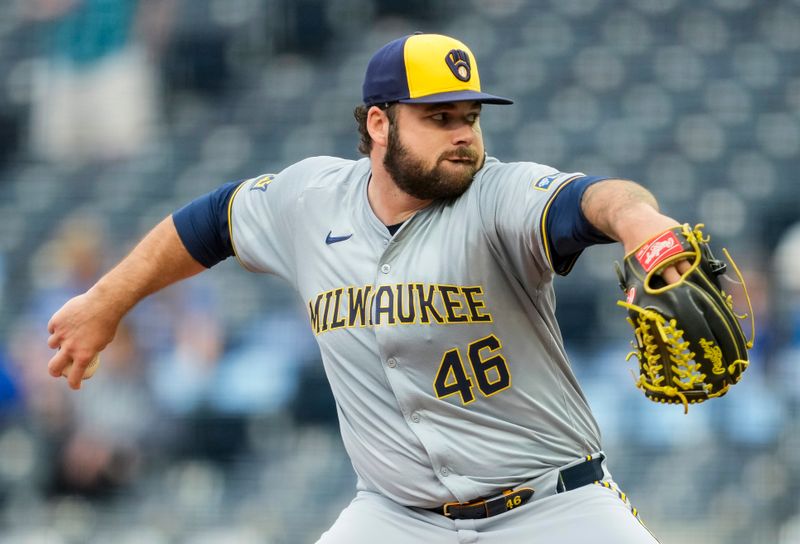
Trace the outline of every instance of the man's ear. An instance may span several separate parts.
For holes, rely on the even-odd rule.
[[[367,130],[374,144],[384,147],[388,146],[388,135],[390,126],[390,122],[387,113],[376,106],[372,106],[368,111],[366,124]]]

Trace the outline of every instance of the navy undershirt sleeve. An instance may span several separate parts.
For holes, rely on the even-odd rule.
[[[586,189],[593,184],[610,178],[591,176],[586,176],[573,180],[556,195],[547,212],[546,224],[547,238],[554,271],[559,274],[566,275],[584,248],[592,245],[610,243],[615,242],[591,224],[585,217],[581,208],[581,199]]]
[[[217,189],[199,197],[173,213],[173,221],[180,238],[192,257],[207,268],[211,267],[234,254],[229,232],[228,219],[228,202],[241,182],[231,182],[223,185]]]

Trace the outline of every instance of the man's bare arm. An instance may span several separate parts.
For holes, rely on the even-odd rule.
[[[622,243],[626,254],[631,252],[658,233],[680,224],[674,219],[661,213],[655,198],[648,190],[636,183],[628,180],[610,179],[592,185],[586,189],[581,202],[581,207],[584,215],[589,222],[609,237]],[[661,274],[668,283],[675,283],[680,279],[680,275],[689,265],[684,262],[680,262],[675,266],[667,267]]]
[[[586,189],[581,202],[582,211],[589,222],[608,236],[622,243],[627,254],[653,235],[679,224],[676,220],[660,213],[656,199],[647,189],[632,181],[613,179],[596,183]]]
[[[114,338],[119,323],[123,316],[145,297],[167,286],[207,270],[190,255],[180,238],[170,215],[161,222],[142,239],[132,252],[85,293],[71,299],[53,315],[48,325],[49,336],[48,346],[59,350],[50,360],[48,367],[51,376],[61,376],[63,369],[72,362],[72,368],[68,377],[69,386],[78,390],[86,367],[94,356]]]

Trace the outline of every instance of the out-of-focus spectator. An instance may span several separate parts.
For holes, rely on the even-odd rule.
[[[196,284],[196,288],[177,286],[157,296],[157,306],[151,306],[138,313],[141,321],[144,315],[153,316],[154,312],[164,314],[164,304],[171,306],[166,312],[171,317],[167,325],[172,330],[159,351],[156,345],[148,346],[157,351],[153,353],[153,360],[148,369],[148,379],[160,409],[174,417],[187,417],[205,408],[209,402],[209,396],[215,385],[218,362],[224,346],[224,331],[219,320],[219,314],[211,301],[202,302],[202,298],[194,297],[202,287]]]
[[[741,271],[746,283],[746,289],[751,303],[753,316],[749,317],[750,310],[745,301],[744,290],[731,266],[721,280],[724,292],[731,294],[736,304],[735,311],[741,315],[749,315],[742,322],[743,329],[748,337],[754,335],[753,349],[749,351],[749,365],[741,380],[725,398],[711,404],[715,418],[714,427],[726,435],[727,440],[738,447],[748,447],[755,448],[767,446],[776,440],[786,416],[783,398],[771,385],[774,360],[773,354],[776,332],[773,327],[773,304],[769,290],[769,281],[763,270],[753,267],[756,263],[765,262],[769,258],[756,253],[740,256]],[[751,332],[751,319],[754,319],[755,333]]]
[[[774,253],[774,261],[773,268],[776,274],[777,286],[783,295],[780,299],[782,304],[779,310],[789,328],[786,336],[790,343],[796,346],[800,346],[800,275],[796,272],[800,263],[800,222],[786,230],[779,241]]]
[[[217,381],[211,400],[215,409],[223,413],[263,415],[285,410],[297,392],[303,366],[312,361],[319,365],[317,349],[305,315],[291,309],[269,310],[262,318],[254,321],[243,336],[248,340],[227,353],[220,365]]]
[[[107,264],[109,246],[105,238],[106,224],[104,219],[85,210],[78,210],[66,218],[54,229],[52,237],[36,252],[31,262],[31,274],[34,291],[26,314],[33,320],[38,320],[43,326],[42,333],[46,333],[46,325],[50,315],[68,299],[84,291],[96,281]]]
[[[52,352],[46,345],[46,330],[42,334],[42,322],[31,319],[19,319],[11,331],[9,342],[10,364],[12,374],[26,414],[43,436],[57,436],[67,427],[71,417],[71,410],[67,396],[68,389],[58,382],[49,377],[46,366]]]
[[[15,377],[11,359],[8,354],[6,347],[0,342],[0,422],[2,422],[3,418],[18,407],[20,395],[19,387]],[[2,306],[4,301],[4,293],[6,285],[5,257],[1,250],[0,252],[0,306]]]
[[[0,422],[4,419],[6,415],[14,412],[19,406],[20,395],[19,386],[16,381],[11,364],[11,360],[1,345],[0,347]]]
[[[158,423],[152,430],[162,450],[178,458],[207,458],[223,461],[243,452],[244,428],[241,421],[222,417],[212,409],[210,397],[219,385],[219,364],[221,355],[226,346],[226,335],[222,324],[217,292],[205,277],[199,277],[160,292],[142,303],[130,316],[142,340],[143,351],[146,355],[145,378],[153,398],[153,408],[159,414]]]
[[[145,144],[154,138],[158,112],[157,78],[153,69],[153,52],[161,49],[170,12],[168,0],[35,0],[28,4],[29,15],[41,24],[40,33],[45,43],[44,57],[34,72],[31,126],[31,147],[34,154],[46,160],[69,164],[125,158],[135,155]]]
[[[304,313],[280,307],[272,308],[229,339],[222,322],[221,301],[208,277],[201,276],[171,287],[142,302],[131,315],[149,350],[148,380],[159,408],[172,417],[191,417],[199,412],[209,412],[229,416],[263,415],[285,409],[295,394],[302,367],[310,361],[318,362],[317,348]]]
[[[795,407],[800,407],[800,347],[800,276],[797,272],[800,261],[800,222],[785,231],[774,252],[773,269],[776,275],[777,298],[780,302],[777,314],[782,327],[783,344],[777,357],[777,381]]]
[[[92,378],[91,386],[87,386],[80,395],[70,395],[73,418],[68,434],[60,446],[57,461],[57,474],[54,484],[55,491],[93,495],[110,491],[134,481],[146,456],[148,440],[155,426],[156,413],[144,381],[144,369],[133,331],[127,323],[123,321],[114,340],[102,353],[101,369]]]

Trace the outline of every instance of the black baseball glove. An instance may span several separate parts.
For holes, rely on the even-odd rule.
[[[650,400],[663,403],[681,403],[688,413],[688,405],[724,395],[732,385],[738,382],[748,365],[747,349],[752,348],[754,332],[752,308],[741,274],[727,251],[723,251],[740,279],[750,312],[751,339],[747,340],[739,322],[748,316],[734,313],[732,296],[722,290],[719,279],[726,269],[726,263],[714,258],[708,245],[710,238],[704,236],[699,225],[693,228],[686,224],[662,232],[624,257],[624,271],[615,263],[621,286],[628,299],[617,303],[628,309],[628,320],[635,332],[634,351],[627,357],[637,356],[641,372],[636,384]],[[668,285],[659,274],[665,267],[685,259],[691,266],[682,276],[679,282]]]

